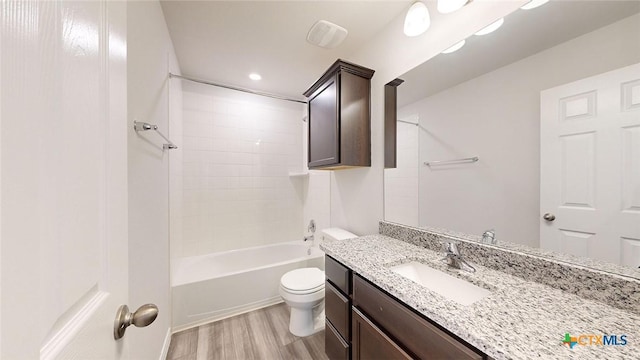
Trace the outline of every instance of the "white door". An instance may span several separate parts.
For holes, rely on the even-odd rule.
[[[126,359],[126,341],[114,341],[113,322],[118,305],[127,303],[127,195],[126,46],[126,2],[5,1],[0,6],[0,87],[1,251],[1,336],[0,359],[70,358],[77,359]]]
[[[587,78],[541,92],[541,173],[540,220],[541,247],[548,249],[635,267],[640,267],[640,63],[599,75]],[[546,221],[543,214],[549,214]]]

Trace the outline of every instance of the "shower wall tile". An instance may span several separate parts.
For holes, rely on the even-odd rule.
[[[179,165],[180,187],[172,189],[172,197],[178,198],[173,192],[180,193],[181,202],[180,211],[171,214],[180,217],[180,221],[172,219],[172,226],[181,226],[180,235],[172,246],[175,251],[174,257],[189,256],[300,239],[303,235],[300,225],[303,221],[303,197],[300,182],[289,177],[289,172],[301,172],[303,167],[302,105],[287,104],[280,101],[266,101],[260,98],[227,90],[191,87],[183,91],[181,163]]]

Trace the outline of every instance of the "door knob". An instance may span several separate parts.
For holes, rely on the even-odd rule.
[[[158,312],[157,306],[153,304],[144,304],[133,313],[130,313],[127,305],[120,306],[117,312],[114,324],[114,337],[116,341],[125,335],[126,328],[132,324],[138,327],[145,327],[149,325],[157,318]]]
[[[546,213],[543,215],[543,219],[550,222],[555,220],[556,216],[550,213]]]

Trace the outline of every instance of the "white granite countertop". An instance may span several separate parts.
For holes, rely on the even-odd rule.
[[[442,260],[442,254],[382,235],[370,235],[349,240],[326,242],[320,246],[326,253],[397,298],[496,360],[505,359],[640,359],[640,315],[629,312],[537,283],[532,282],[475,264],[476,272],[471,273],[448,268]],[[490,295],[470,305],[461,305],[442,296],[389,270],[390,266],[412,261],[418,261],[491,290]],[[592,345],[576,345],[571,349],[562,342],[566,333],[573,336],[586,335],[626,335],[627,344],[614,346]]]

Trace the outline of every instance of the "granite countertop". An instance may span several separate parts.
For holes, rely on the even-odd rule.
[[[320,245],[321,249],[359,274],[416,310],[495,359],[640,359],[640,315],[610,306],[534,282],[529,281],[475,264],[476,272],[471,273],[448,268],[442,260],[443,254],[382,235],[370,235],[348,240],[326,242]],[[490,295],[470,305],[461,305],[391,271],[387,268],[413,260],[421,262],[490,290]],[[566,332],[573,336],[584,335],[626,335],[627,344],[623,346],[577,345],[571,349],[562,342]]]

